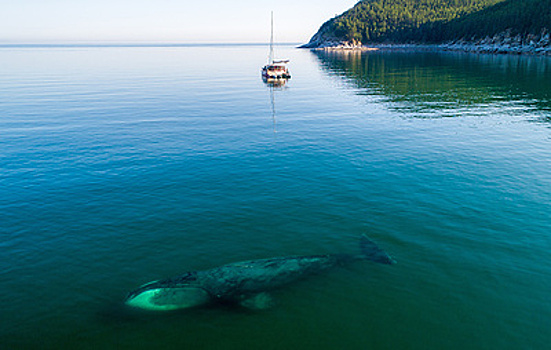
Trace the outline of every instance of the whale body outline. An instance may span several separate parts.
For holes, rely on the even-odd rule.
[[[142,309],[158,311],[167,311],[195,307],[207,304],[218,303],[234,303],[254,308],[261,304],[270,303],[266,292],[273,290],[318,273],[359,260],[367,260],[388,265],[396,262],[375,243],[363,234],[360,238],[360,254],[331,254],[300,256],[290,256],[261,259],[231,263],[210,269],[199,271],[191,271],[174,277],[147,283],[129,293],[125,300],[125,304]]]

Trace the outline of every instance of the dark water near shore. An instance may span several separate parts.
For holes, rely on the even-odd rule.
[[[0,302],[0,349],[140,349],[163,348],[222,349],[546,349],[551,340],[551,60],[547,58],[436,53],[319,53],[278,46],[278,55],[290,58],[293,77],[285,87],[271,88],[261,81],[259,72],[268,48],[256,46],[201,46],[197,47],[0,47]],[[127,292],[148,281],[237,261],[277,256],[356,251],[359,236],[365,232],[397,260],[397,265],[385,266],[361,262],[274,292],[275,306],[262,312],[230,308],[189,310],[158,315],[129,312],[119,304]]]

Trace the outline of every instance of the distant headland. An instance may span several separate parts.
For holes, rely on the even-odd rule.
[[[363,0],[347,11],[325,22],[303,48],[326,50],[362,50],[418,48],[488,53],[534,54],[551,56],[551,41],[549,29],[551,29],[551,0]]]

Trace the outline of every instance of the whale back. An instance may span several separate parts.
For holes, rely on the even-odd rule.
[[[207,290],[213,295],[218,298],[229,300],[279,287],[332,267],[339,263],[337,256],[333,255],[318,255],[314,256],[297,256],[255,260],[229,264],[206,271],[204,271],[204,284]]]

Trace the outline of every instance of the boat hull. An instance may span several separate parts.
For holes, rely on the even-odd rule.
[[[288,70],[282,71],[270,71],[264,68],[263,68],[261,73],[263,78],[270,79],[290,79],[291,75],[289,74]]]

